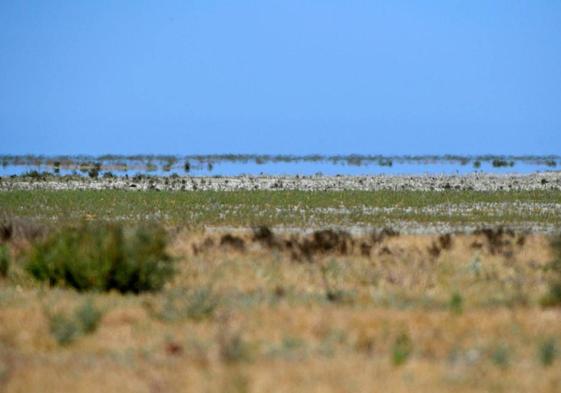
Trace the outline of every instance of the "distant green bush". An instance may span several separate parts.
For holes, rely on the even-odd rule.
[[[548,307],[561,306],[561,235],[559,235],[552,240],[551,245],[554,256],[553,260],[549,263],[548,268],[550,277],[549,280],[549,287],[548,292],[541,301],[542,305]]]
[[[67,228],[53,234],[46,239],[34,245],[26,258],[25,269],[40,281],[45,281],[54,286],[69,286],[81,291],[93,290],[102,291],[117,290],[124,293],[129,292],[136,293],[160,289],[174,273],[171,257],[166,253],[166,233],[160,228],[143,227],[126,229],[119,225],[97,225],[87,224],[77,228]]]
[[[545,367],[551,366],[554,362],[557,356],[559,351],[555,339],[549,338],[541,343],[538,348],[538,357],[541,364]]]
[[[240,334],[236,333],[231,333],[227,334],[223,333],[219,336],[218,341],[220,350],[220,354],[223,361],[231,364],[251,361],[253,357],[251,346],[244,340]]]
[[[9,252],[6,246],[4,245],[0,245],[0,277],[7,277],[9,271],[10,263],[10,259]]]
[[[395,340],[392,347],[392,362],[395,366],[399,366],[405,363],[408,359],[411,354],[413,349],[413,345],[412,341],[410,337],[407,333],[401,333]]]
[[[81,331],[87,334],[95,332],[96,331],[103,314],[95,305],[91,299],[87,299],[75,312],[75,319],[78,323],[80,325]]]
[[[492,162],[492,166],[495,167],[513,167],[515,163],[513,162],[515,161],[508,161],[504,159],[494,159]]]
[[[80,334],[79,326],[73,319],[62,313],[57,313],[55,314],[49,315],[49,330],[51,334],[60,345],[67,345],[73,342]]]
[[[503,344],[499,344],[492,350],[491,355],[491,361],[498,367],[504,369],[508,368],[510,365],[510,352],[509,347]]]
[[[451,312],[458,315],[463,313],[463,303],[464,303],[462,295],[458,292],[454,292],[451,297],[449,303],[449,307]]]
[[[21,176],[23,177],[30,178],[36,180],[45,180],[49,174],[46,172],[39,172],[36,170],[32,170],[27,172],[26,172]]]
[[[219,305],[220,301],[219,297],[209,288],[199,288],[189,291],[179,288],[172,290],[165,294],[165,299],[162,307],[154,311],[157,318],[167,321],[176,321],[184,319],[189,319],[198,321],[210,318],[215,314],[216,310]]]
[[[63,312],[51,313],[47,310],[47,316],[49,324],[49,330],[51,334],[60,345],[66,345],[70,344],[82,335],[92,334],[97,330],[100,321],[103,315],[101,311],[97,308],[91,299],[87,299],[83,304],[76,309],[73,316]]]
[[[90,178],[98,178],[101,169],[101,165],[100,163],[96,163],[88,170],[88,174]]]

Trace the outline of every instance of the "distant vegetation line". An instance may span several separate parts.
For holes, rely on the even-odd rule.
[[[217,154],[195,155],[122,155],[106,154],[99,155],[0,155],[0,163],[4,166],[48,166],[55,167],[88,166],[92,167],[96,165],[101,168],[111,166],[143,165],[149,168],[153,166],[161,166],[167,168],[182,166],[188,171],[190,164],[212,164],[222,162],[266,164],[270,163],[325,162],[346,165],[370,165],[391,166],[395,163],[425,164],[452,163],[462,165],[471,164],[475,167],[479,167],[482,163],[489,163],[496,167],[513,166],[517,163],[533,164],[554,167],[561,165],[561,155],[496,155],[492,154],[478,155],[389,155],[367,154],[331,155],[312,154],[306,155],[267,154]]]

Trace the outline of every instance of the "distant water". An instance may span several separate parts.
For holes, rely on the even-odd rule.
[[[353,165],[345,162],[317,161],[272,162],[258,163],[251,161],[245,162],[233,161],[218,161],[210,164],[202,162],[192,162],[187,172],[183,162],[172,165],[153,165],[148,169],[143,165],[128,163],[126,171],[119,167],[104,164],[99,171],[99,175],[109,172],[116,176],[134,176],[139,174],[148,175],[169,176],[173,174],[195,176],[282,175],[296,175],[307,176],[320,174],[329,176],[342,175],[380,175],[467,174],[480,172],[501,174],[516,173],[522,173],[527,174],[544,171],[559,170],[560,165],[553,166],[534,162],[515,162],[513,166],[494,167],[491,162],[481,162],[480,167],[475,167],[472,162],[464,164],[446,161],[425,163],[402,161],[394,161],[391,166],[371,162],[359,165]],[[33,171],[54,173],[55,169],[51,164],[11,164],[0,166],[0,176],[20,175]],[[88,176],[88,170],[84,169],[80,170],[78,165],[65,167],[61,166],[58,170],[59,175],[69,175],[74,174]]]

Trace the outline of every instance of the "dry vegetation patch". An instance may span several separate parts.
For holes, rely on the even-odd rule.
[[[25,271],[25,256],[28,248],[13,239],[4,244],[13,257],[8,275],[0,279],[0,390],[8,392],[93,391],[130,391],[289,392],[414,391],[425,392],[454,391],[557,392],[561,387],[561,314],[558,305],[542,303],[559,278],[555,269],[558,252],[546,235],[518,233],[500,228],[484,229],[469,235],[454,234],[434,236],[403,235],[387,229],[358,236],[339,230],[326,229],[307,233],[280,233],[263,226],[250,231],[210,232],[173,231],[165,250],[176,262],[176,274],[157,291],[134,294],[115,291],[81,293],[69,288],[48,287],[30,278]]]

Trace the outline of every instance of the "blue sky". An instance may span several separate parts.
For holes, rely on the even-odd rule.
[[[72,154],[131,153],[322,153],[423,154],[454,153],[561,154],[561,2],[556,0],[460,1],[255,0],[127,1],[28,1],[0,1],[0,153]]]

